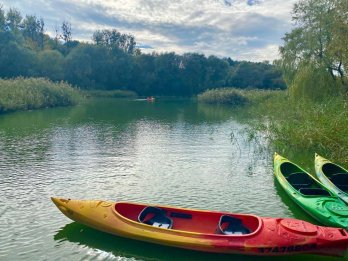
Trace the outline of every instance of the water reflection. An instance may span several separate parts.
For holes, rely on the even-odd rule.
[[[98,231],[77,223],[73,222],[60,229],[53,239],[61,243],[62,242],[67,241],[85,247],[85,251],[88,252],[88,249],[97,250],[99,251],[89,251],[90,259],[99,259],[98,257],[102,256],[106,260],[120,260],[116,257],[124,257],[137,260],[170,260],[174,261],[189,260],[206,260],[225,261],[233,259],[234,260],[272,260],[276,261],[285,260],[304,260],[310,258],[317,260],[340,260],[336,258],[325,258],[317,256],[307,255],[300,255],[277,257],[260,257],[241,255],[228,255],[222,254],[204,253],[174,248],[158,245],[122,238]]]

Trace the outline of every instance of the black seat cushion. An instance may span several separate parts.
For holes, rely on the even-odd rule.
[[[300,188],[299,191],[301,193],[304,195],[313,196],[330,196],[330,194],[327,190],[320,188]]]
[[[290,184],[297,190],[298,190],[301,188],[307,188],[311,186],[313,182],[313,181],[309,176],[307,173],[301,172],[296,172],[298,173],[293,173],[288,176],[287,179]]]
[[[163,228],[168,228],[168,229],[172,228],[173,224],[173,220],[166,216],[166,214],[165,210],[155,207],[149,206],[144,208],[141,212],[138,217],[138,221],[141,223],[147,224],[153,226]]]
[[[224,215],[222,215],[219,222],[218,229],[218,233],[224,234],[227,235],[239,235],[250,234],[251,232],[249,229],[242,224],[242,220],[235,217]]]
[[[348,173],[336,173],[338,174],[333,174],[330,178],[331,182],[336,186],[342,190],[348,190]]]

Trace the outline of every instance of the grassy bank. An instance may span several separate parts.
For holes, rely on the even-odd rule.
[[[2,113],[20,110],[29,110],[50,107],[74,105],[80,101],[82,97],[80,93],[70,85],[63,82],[55,83],[43,78],[17,78],[8,80],[0,79],[0,113]]]
[[[316,152],[339,163],[348,164],[348,102],[346,98],[342,96],[328,98],[324,101],[318,102],[307,100],[302,100],[290,99],[287,91],[232,90],[234,92],[243,97],[247,105],[244,109],[248,116],[248,122],[250,127],[248,131],[251,139],[256,139],[261,135],[269,141],[268,144],[275,150],[286,155],[305,151],[313,155]],[[226,102],[234,96],[228,94],[233,92],[221,89],[207,92],[200,96],[199,100],[210,103],[221,104],[231,104],[235,106],[236,102]],[[228,97],[223,97],[226,93]]]
[[[135,92],[127,90],[90,90],[86,91],[83,91],[84,95],[85,95],[88,97],[92,97],[111,98],[132,98],[137,97],[137,94]]]
[[[266,135],[272,145],[277,149],[282,151],[286,154],[290,150],[315,152],[341,163],[348,163],[348,128],[346,127],[348,123],[348,104],[346,99],[342,97],[331,98],[325,101],[319,103],[307,101],[305,102],[291,100],[285,95],[281,96],[277,95],[265,101],[251,107],[250,111],[253,118],[262,118],[262,121],[256,120],[251,124],[253,133],[260,132]]]

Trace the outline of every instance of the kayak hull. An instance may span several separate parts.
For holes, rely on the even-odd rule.
[[[348,173],[348,171],[342,167],[316,154],[315,157],[315,172],[317,177],[331,192],[342,200],[347,204],[348,204],[348,193],[342,190],[335,185],[328,177],[328,175],[333,174],[335,174],[335,170],[333,173],[328,173],[323,167],[326,165],[334,168],[331,169],[337,169],[336,173]]]
[[[306,212],[322,224],[329,226],[345,228],[345,230],[348,226],[348,208],[346,204],[336,196],[330,192],[330,190],[304,170],[287,159],[275,153],[274,160],[274,173],[277,180],[289,197]],[[327,195],[304,195],[297,189],[290,184],[286,176],[284,169],[285,164],[292,170],[288,172],[300,172],[306,174],[313,184],[321,190],[326,191]]]
[[[304,253],[338,256],[343,256],[348,246],[348,233],[341,229],[317,226],[304,221],[288,218],[284,219],[278,218],[262,218],[251,215],[234,214],[228,213],[177,208],[166,206],[156,206],[164,209],[168,212],[173,211],[184,213],[190,213],[192,220],[183,220],[175,219],[173,229],[167,229],[148,225],[138,222],[133,218],[124,216],[121,210],[130,205],[140,209],[147,205],[141,204],[122,202],[79,200],[52,198],[52,200],[61,212],[69,218],[73,220],[104,232],[123,237],[152,243],[181,248],[206,252],[257,255],[284,255]],[[234,215],[247,221],[254,220],[249,224],[252,228],[251,233],[244,235],[225,235],[213,233],[201,233],[194,231],[205,230],[204,226],[197,226],[199,219],[203,219],[209,229],[209,220],[213,220],[222,215]],[[177,222],[182,228],[195,221],[190,232],[174,228]]]

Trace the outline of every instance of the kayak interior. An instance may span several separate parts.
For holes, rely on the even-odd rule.
[[[285,162],[280,165],[280,170],[284,177],[293,188],[303,195],[308,196],[331,196],[328,190],[323,187],[318,181],[313,178],[306,172],[296,165],[290,162]]]
[[[124,202],[115,203],[115,211],[121,216],[134,222],[141,223],[160,228],[177,230],[185,232],[208,234],[213,234],[243,236],[252,235],[261,228],[261,219],[252,215],[232,214],[185,209],[178,208],[149,206]]]
[[[337,165],[332,163],[325,163],[324,165],[323,163],[322,170],[323,172],[326,176],[334,185],[340,189],[345,192],[348,192],[348,172],[344,169]]]

